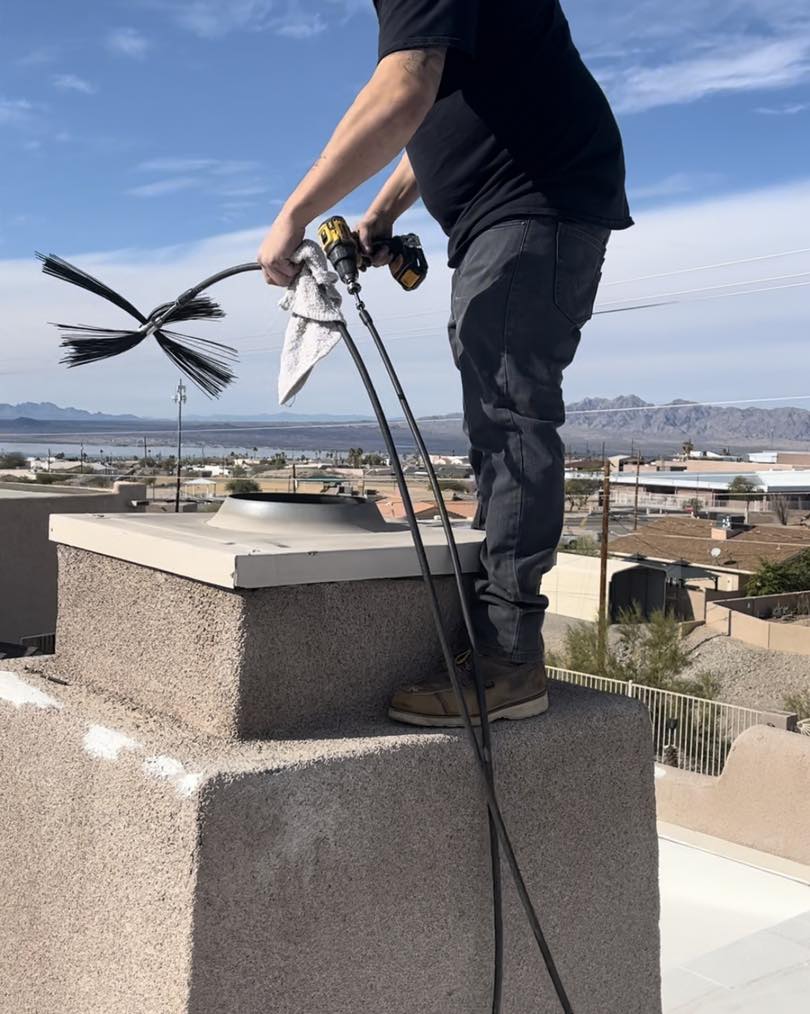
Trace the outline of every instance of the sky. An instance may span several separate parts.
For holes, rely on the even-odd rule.
[[[48,320],[116,325],[101,302],[39,274],[32,251],[51,251],[78,262],[148,309],[225,265],[253,259],[264,231],[375,67],[376,27],[371,0],[88,0],[71,4],[30,0],[2,5],[0,24],[0,402],[49,401],[100,411],[166,416],[177,371],[147,344],[115,361],[70,371],[59,365],[58,339]],[[577,45],[613,103],[624,137],[635,228],[612,237],[599,305],[606,310],[645,298],[684,292],[688,303],[593,318],[566,378],[567,399],[635,393],[651,401],[796,397],[810,394],[810,286],[810,234],[810,10],[802,0],[572,0],[566,8]],[[417,293],[402,294],[384,271],[368,277],[367,301],[386,338],[414,407],[420,414],[458,411],[461,398],[445,335],[450,276],[441,231],[418,205],[400,225],[420,233],[432,265],[428,281]],[[276,305],[280,294],[252,275],[228,281],[216,291],[229,317],[205,333],[240,349],[239,381],[216,403],[190,391],[191,412],[277,412],[276,379],[285,318]],[[367,414],[364,395],[346,355],[339,349],[319,367],[292,407],[293,412]],[[338,211],[355,218],[370,201],[380,178],[348,197]],[[771,291],[728,297],[734,282]]]

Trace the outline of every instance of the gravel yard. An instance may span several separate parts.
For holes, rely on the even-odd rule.
[[[710,672],[721,681],[720,700],[744,706],[784,710],[784,698],[793,692],[810,690],[810,658],[794,654],[760,649],[699,627],[685,641],[686,647],[692,651],[691,663],[683,676],[693,676],[702,671]]]

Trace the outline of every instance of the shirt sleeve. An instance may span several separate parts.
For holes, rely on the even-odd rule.
[[[474,56],[477,19],[480,0],[375,0],[380,29],[378,59],[399,51],[428,47],[456,48],[470,56]]]

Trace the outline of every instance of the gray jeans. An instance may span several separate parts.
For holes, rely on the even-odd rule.
[[[479,504],[474,526],[487,532],[481,554],[481,570],[475,584],[474,625],[482,651],[524,662],[542,658],[542,623],[548,599],[540,593],[541,576],[551,568],[562,529],[564,509],[564,452],[558,429],[565,419],[562,385],[563,372],[575,356],[582,327],[592,314],[609,234],[607,229],[550,217],[502,222],[492,227],[472,241],[453,277],[449,339],[462,382],[465,428],[470,444],[470,459],[477,481]]]

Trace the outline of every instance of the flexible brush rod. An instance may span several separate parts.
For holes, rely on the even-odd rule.
[[[210,287],[228,278],[250,271],[261,270],[261,265],[257,262],[247,262],[224,269],[210,276],[191,288],[185,291],[172,302],[164,306],[160,312],[146,321],[141,330],[148,335],[159,329],[170,318],[177,308],[189,302]]]

